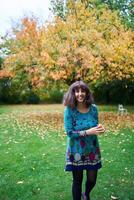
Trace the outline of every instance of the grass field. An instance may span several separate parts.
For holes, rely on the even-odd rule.
[[[64,171],[66,139],[63,129],[63,105],[40,105],[35,106],[31,105],[13,106],[0,106],[0,153],[1,157],[0,164],[0,200],[71,200],[71,184],[72,180],[71,173]],[[116,107],[109,106],[99,106],[99,109],[103,117],[102,118],[105,123],[106,115],[109,110],[111,113],[110,120],[106,125],[113,123],[114,125],[109,129],[105,135],[99,136],[100,146],[101,146],[103,167],[99,172],[97,184],[92,193],[92,200],[110,200],[112,196],[117,197],[121,200],[134,200],[134,166],[133,168],[134,159],[133,152],[134,142],[133,117],[134,107],[127,107],[130,116],[127,116],[123,118],[119,118],[112,114],[116,112]],[[119,120],[118,124],[113,122]],[[117,120],[113,120],[115,116]],[[124,128],[123,124],[127,124]]]

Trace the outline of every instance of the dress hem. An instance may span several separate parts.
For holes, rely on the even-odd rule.
[[[83,170],[94,169],[98,169],[102,168],[102,164],[100,163],[95,164],[97,165],[89,165],[81,166],[67,165],[65,167],[65,171],[72,171]]]

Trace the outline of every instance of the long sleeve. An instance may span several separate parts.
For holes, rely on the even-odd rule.
[[[73,118],[71,109],[68,107],[66,107],[64,113],[64,127],[67,134],[70,138],[76,138],[80,137],[80,131],[75,131],[73,127]]]

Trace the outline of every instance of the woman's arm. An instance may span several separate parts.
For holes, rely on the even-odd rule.
[[[70,138],[77,138],[83,136],[85,136],[86,132],[87,131],[75,131],[73,125],[73,118],[71,109],[68,107],[66,107],[64,113],[64,127],[67,134]]]
[[[86,130],[86,135],[99,135],[105,132],[105,129],[102,124],[99,124],[98,119],[98,110],[96,106],[94,104],[94,110],[93,114],[94,112],[94,117],[96,120],[98,125],[95,127],[89,128],[91,129]]]
[[[64,113],[64,127],[67,134],[70,138],[75,138],[82,137],[88,135],[97,135],[102,134],[105,130],[103,126],[102,125],[100,126],[93,127],[89,129],[80,131],[75,131],[73,127],[73,118],[71,109],[68,107],[66,107]],[[96,109],[95,116],[97,120],[98,123],[98,112],[96,107]]]
[[[99,135],[105,132],[105,128],[100,124],[98,126],[91,128],[87,130],[86,131],[86,135]]]

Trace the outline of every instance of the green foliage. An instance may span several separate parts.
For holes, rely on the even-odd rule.
[[[51,6],[50,10],[52,11],[54,15],[61,17],[63,19],[65,19],[65,14],[66,10],[65,12],[66,8],[65,3],[64,4],[65,0],[51,0]]]
[[[0,80],[0,102],[3,103],[17,104],[22,103],[35,104],[39,103],[40,100],[38,95],[29,87],[28,82],[27,83],[22,81],[22,77],[17,76],[17,77],[11,80],[7,78],[4,78]]]
[[[118,11],[118,12],[122,19],[122,21],[127,27],[133,29],[134,31],[134,1],[132,0],[116,0],[118,1],[114,0],[81,0],[81,2],[85,4],[85,6],[89,8],[89,9],[93,9],[95,7],[98,9],[103,8],[101,7],[106,6],[110,9],[114,11],[114,10]],[[80,0],[75,0],[78,1]]]
[[[63,99],[64,92],[61,88],[57,87],[58,88],[54,87],[54,88],[52,87],[50,88],[45,88],[40,91],[39,94],[40,99],[42,103],[62,103],[62,99]]]
[[[133,104],[134,100],[134,84],[127,80],[120,80],[122,81],[117,80],[115,81],[113,81],[107,84],[101,84],[97,87],[94,87],[94,92],[95,100],[100,103],[101,103],[112,104],[110,103],[117,104],[121,103],[124,104]]]
[[[2,65],[4,61],[4,58],[0,57],[0,70],[2,67]]]
[[[62,90],[55,89],[55,90],[50,91],[50,101],[54,103],[62,103],[63,94],[64,94]]]
[[[132,0],[121,0],[117,1],[113,0],[99,0],[100,3],[103,3],[108,5],[108,6],[111,10],[115,10],[119,11],[119,15],[121,16],[123,21],[126,25],[134,30],[134,1]]]
[[[25,103],[32,104],[38,104],[40,101],[40,99],[38,95],[31,91],[31,93],[30,91],[28,95],[27,96],[27,102]]]

